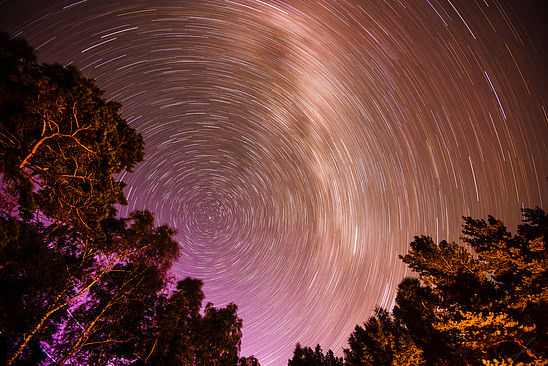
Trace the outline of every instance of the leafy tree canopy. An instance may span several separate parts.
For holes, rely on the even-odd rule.
[[[165,225],[155,227],[153,215],[147,211],[135,211],[126,218],[119,218],[113,205],[126,203],[122,183],[114,176],[124,171],[129,171],[143,159],[143,139],[119,114],[120,104],[105,100],[93,80],[85,78],[75,67],[37,63],[33,50],[26,42],[0,33],[0,287],[0,365],[53,365],[74,364],[105,365],[259,365],[254,357],[239,359],[242,322],[233,303],[219,309],[208,303],[201,314],[203,297],[201,281],[187,278],[179,283],[173,294],[168,291],[170,281],[169,270],[179,254],[179,247],[173,238],[175,231]]]
[[[204,295],[201,289],[203,281],[187,278],[178,283],[176,291],[166,300],[165,305],[159,312],[159,320],[157,334],[154,341],[156,345],[149,359],[151,363],[159,365],[234,366],[238,364],[259,364],[254,357],[239,359],[238,355],[240,350],[242,333],[241,331],[242,321],[237,315],[237,308],[236,304],[230,304],[225,308],[217,309],[210,302],[206,305],[202,316],[200,312]]]
[[[487,220],[464,217],[462,244],[443,242],[435,244],[429,236],[416,237],[410,245],[410,252],[401,258],[419,277],[404,279],[399,286],[395,307],[391,314],[381,309],[362,326],[356,327],[349,340],[349,349],[345,350],[345,362],[350,365],[515,365],[548,365],[548,247],[548,216],[541,208],[523,210],[524,220],[518,227],[518,235],[510,234],[502,222],[490,216]]]
[[[6,34],[0,34],[0,137],[0,173],[3,179],[3,184],[16,198],[14,203],[23,218],[31,218],[39,213],[46,216],[48,221],[72,226],[80,234],[96,231],[101,220],[107,217],[110,207],[114,204],[126,204],[122,184],[112,175],[132,168],[143,159],[143,138],[133,130],[119,114],[120,104],[103,99],[103,93],[92,80],[86,78],[73,66],[66,67],[56,64],[36,64],[33,49],[20,39],[11,40]]]

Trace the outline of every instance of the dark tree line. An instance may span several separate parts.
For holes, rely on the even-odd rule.
[[[502,222],[490,216],[487,220],[464,217],[462,244],[443,242],[437,244],[428,236],[417,237],[410,245],[410,252],[401,258],[418,276],[404,279],[399,286],[394,309],[390,312],[379,307],[364,325],[357,325],[348,342],[349,348],[344,350],[344,364],[352,366],[407,365],[548,365],[548,215],[540,208],[523,210],[524,219],[516,235],[510,234]],[[309,350],[304,352],[299,344],[289,365],[326,365],[330,363],[318,363]]]
[[[188,278],[178,283],[175,290],[169,291],[169,269],[179,255],[179,247],[173,238],[175,231],[167,226],[155,226],[152,214],[147,211],[135,211],[125,218],[117,216],[115,204],[127,204],[123,191],[124,184],[115,178],[118,173],[129,171],[143,159],[144,145],[142,137],[119,115],[119,104],[105,100],[93,80],[85,78],[75,67],[37,63],[33,50],[25,41],[0,33],[0,363],[8,365],[65,364],[110,365],[259,365],[255,357],[239,358],[242,322],[233,303],[220,309],[208,303],[201,313],[203,297],[201,281]]]
[[[332,350],[328,350],[327,354],[324,354],[319,343],[313,351],[310,347],[303,347],[298,343],[295,348],[293,358],[288,361],[288,366],[343,366],[343,359],[335,356]]]

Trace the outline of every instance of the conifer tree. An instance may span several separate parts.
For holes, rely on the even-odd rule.
[[[423,351],[415,344],[410,335],[408,330],[399,322],[399,319],[393,317],[385,310],[377,307],[375,316],[371,317],[363,326],[357,326],[349,339],[349,344],[350,348],[345,350],[345,364],[353,366],[396,365],[425,365],[426,363],[422,355]]]
[[[327,354],[324,354],[319,343],[313,351],[310,347],[303,347],[297,342],[292,359],[288,360],[288,366],[343,366],[343,359],[335,356],[332,350],[328,350]]]
[[[429,236],[416,237],[410,245],[410,252],[401,258],[419,277],[404,279],[399,286],[395,306],[391,314],[381,309],[362,327],[357,327],[349,340],[349,349],[345,350],[345,362],[350,365],[391,365],[414,364],[443,365],[543,365],[548,364],[548,247],[548,215],[540,208],[523,210],[524,220],[518,227],[518,235],[510,234],[502,222],[490,216],[486,220],[464,217],[462,244],[443,242],[435,244]]]

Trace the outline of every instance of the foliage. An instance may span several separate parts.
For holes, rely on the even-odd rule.
[[[16,187],[19,209],[23,217],[31,217],[38,210],[50,221],[72,226],[81,234],[96,230],[101,220],[107,216],[110,207],[117,203],[125,204],[122,183],[114,179],[113,175],[132,168],[143,159],[143,140],[118,114],[120,104],[102,99],[103,92],[97,88],[94,81],[86,78],[74,67],[64,67],[60,65],[36,64],[30,47],[19,40],[11,40],[5,35],[0,36],[2,76],[0,84],[0,171],[6,185]]]
[[[65,364],[113,365],[118,364],[151,365],[259,365],[254,357],[239,359],[242,321],[237,316],[237,307],[233,303],[220,310],[207,303],[203,317],[200,312],[203,297],[201,281],[188,279],[179,282],[176,292],[169,293],[169,270],[179,254],[179,247],[173,238],[175,231],[167,226],[154,226],[154,216],[149,211],[135,211],[126,218],[119,218],[113,205],[126,203],[122,182],[116,180],[117,173],[130,170],[143,159],[143,138],[119,116],[119,104],[105,100],[93,80],[87,79],[76,68],[37,63],[33,50],[25,41],[0,34],[0,363],[8,365]]]
[[[335,356],[332,350],[328,350],[327,354],[324,354],[319,343],[313,351],[310,347],[302,347],[298,342],[294,351],[293,358],[288,361],[288,366],[343,366],[343,359]]]
[[[110,233],[109,239],[114,241],[118,250],[118,254],[102,258],[96,271],[103,270],[102,274],[95,275],[96,283],[86,292],[86,300],[71,309],[71,316],[64,324],[64,329],[60,337],[54,341],[61,363],[70,359],[81,364],[101,365],[110,361],[104,355],[117,359],[123,358],[136,359],[136,349],[140,347],[143,336],[152,325],[150,317],[156,315],[150,311],[159,300],[158,293],[162,291],[166,283],[167,270],[178,255],[178,244],[172,240],[173,230],[166,226],[154,227],[152,214],[138,211],[131,214],[129,219],[111,219],[118,222],[119,226],[115,234]]]
[[[540,359],[530,362],[514,362],[510,357],[509,359],[503,360],[496,359],[492,360],[482,360],[484,365],[487,366],[544,366],[548,365],[548,360],[544,359]]]
[[[350,365],[400,365],[404,364],[453,365],[541,365],[547,363],[548,345],[547,313],[548,309],[548,216],[541,208],[523,210],[524,220],[518,227],[518,234],[513,236],[506,229],[502,222],[490,216],[487,221],[464,217],[462,244],[443,242],[436,244],[428,236],[416,237],[411,244],[409,253],[401,258],[419,277],[404,279],[399,286],[395,306],[391,314],[381,308],[363,327],[357,327],[349,340],[349,349],[345,350],[345,362]]]
[[[119,105],[105,100],[93,80],[87,79],[74,67],[63,67],[59,65],[37,64],[32,48],[24,40],[12,39],[2,33],[0,37],[0,167],[2,206],[0,210],[0,284],[3,290],[0,296],[2,300],[0,322],[3,347],[9,355],[6,363],[11,364],[18,359],[42,360],[46,356],[43,340],[53,338],[67,322],[68,311],[85,297],[116,264],[127,262],[144,249],[139,241],[126,238],[127,247],[120,247],[117,240],[112,240],[113,232],[102,225],[115,215],[113,204],[125,204],[123,184],[114,178],[114,174],[129,170],[143,158],[143,139],[118,115]],[[174,232],[168,230],[165,234],[171,246],[169,262],[177,255],[177,244],[170,239]],[[151,246],[157,248],[163,242],[155,240]]]
[[[395,320],[385,309],[377,308],[375,316],[371,317],[363,327],[357,326],[349,339],[349,344],[350,348],[345,350],[345,361],[347,365],[424,365],[425,361],[422,355],[422,350],[416,346],[411,337],[408,330],[402,326],[397,318]]]
[[[237,306],[231,303],[225,308],[217,309],[210,303],[206,304],[203,317],[200,313],[201,305],[204,296],[201,290],[202,284],[200,280],[187,278],[177,284],[177,290],[169,297],[163,310],[159,313],[160,319],[158,326],[156,345],[149,359],[152,364],[165,365],[173,365],[220,366],[252,363],[257,360],[253,358],[238,360],[238,354],[240,350],[242,332],[241,334],[242,321],[237,316]]]
[[[241,357],[238,361],[237,366],[260,366],[259,362],[254,356],[250,356],[248,357]]]

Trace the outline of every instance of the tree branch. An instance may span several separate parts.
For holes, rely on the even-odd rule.
[[[59,133],[53,133],[55,134],[44,137],[40,140],[37,143],[33,148],[31,152],[31,153],[28,154],[19,166],[20,169],[24,168],[24,167],[28,162],[29,159],[36,154],[37,149],[47,140],[56,136],[59,136]]]

